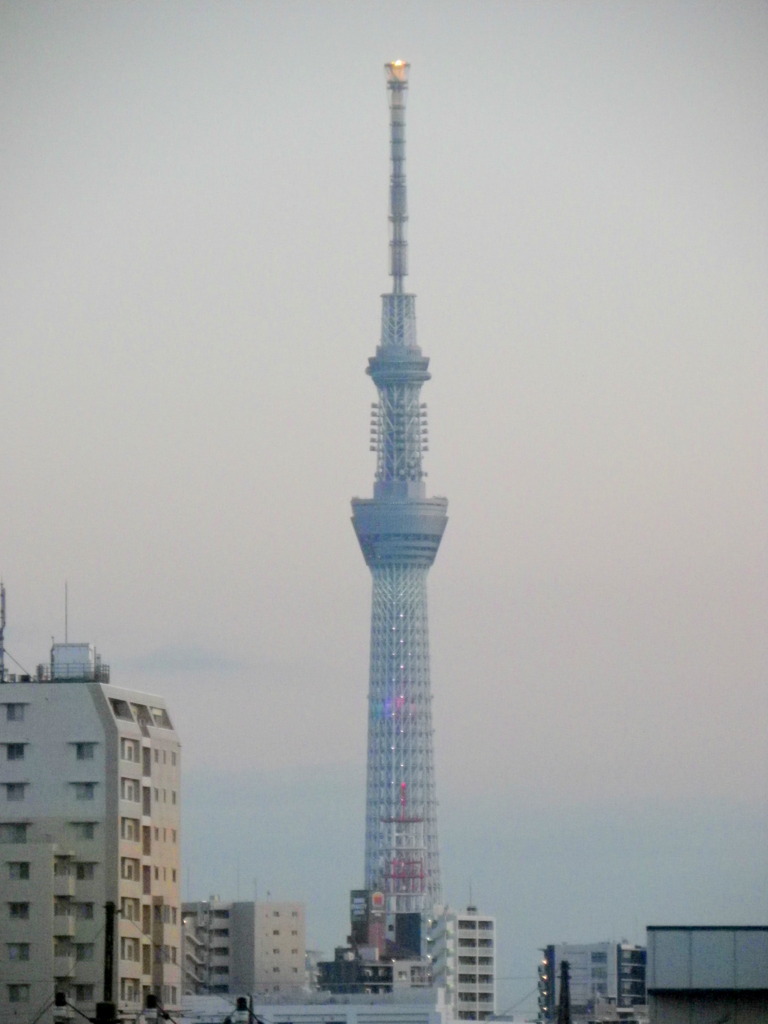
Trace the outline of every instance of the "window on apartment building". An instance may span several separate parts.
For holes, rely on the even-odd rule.
[[[177,764],[177,753],[172,751],[171,754],[171,762],[172,766],[176,766]]]
[[[121,857],[121,879],[128,880],[138,881],[140,877],[139,870],[140,865],[138,860],[134,858]]]
[[[277,917],[281,916],[280,915],[280,913],[278,910],[274,910],[272,916]]]
[[[73,948],[71,939],[68,937],[55,936],[53,948],[54,957],[60,958],[67,957],[71,957],[73,954]]]
[[[6,720],[19,722],[24,721],[26,704],[22,702],[10,702],[5,704],[6,712]]]
[[[278,948],[273,948],[273,951],[272,951],[274,955],[279,955],[280,953],[280,949]]]
[[[10,880],[28,880],[30,877],[30,862],[8,862],[8,876]]]
[[[121,798],[133,802],[140,802],[140,785],[137,779],[121,777]]]
[[[13,760],[23,760],[25,756],[25,746],[28,744],[22,743],[6,743],[6,759],[10,761]]]
[[[294,911],[291,912],[291,917],[295,918],[298,917],[298,912],[294,910]]]
[[[129,703],[123,700],[110,698],[110,704],[116,718],[129,721],[133,721],[133,717]]]
[[[0,823],[0,843],[26,843],[28,825],[25,823]]]
[[[75,999],[79,1002],[91,1002],[94,998],[94,985],[75,985]]]
[[[138,763],[140,758],[139,752],[140,750],[139,740],[122,737],[121,740],[121,759],[128,761]]]
[[[6,799],[9,801],[23,801],[25,798],[25,789],[28,783],[15,782],[13,783],[3,783],[6,793]]]
[[[291,952],[293,955],[297,955],[298,954],[298,950],[299,949],[295,948],[291,950]]]
[[[273,970],[273,973],[278,973],[280,972],[280,968],[278,966],[274,966],[272,970]]]
[[[597,952],[593,951],[590,955],[590,959],[592,964],[603,964],[607,963],[607,953],[603,951],[599,951]]]
[[[6,947],[7,953],[7,959],[10,961],[28,961],[30,958],[30,947],[29,943],[7,943]]]
[[[140,948],[138,938],[130,937],[122,937],[120,941],[120,956],[122,960],[133,961],[138,962],[140,957]]]
[[[79,880],[93,880],[95,877],[95,862],[85,862],[76,864],[76,878]]]
[[[132,921],[137,919],[134,915],[134,908],[138,901],[137,901],[132,898],[123,897],[121,900],[121,915],[123,919]]]
[[[130,841],[138,842],[140,835],[140,823],[138,819],[126,817],[121,817],[120,826],[120,832],[121,838]]]
[[[95,797],[97,782],[71,782],[76,799],[81,800],[93,800]]]
[[[94,943],[75,943],[75,959],[78,961],[89,961],[94,959],[95,946]]]
[[[29,902],[9,902],[8,906],[9,910],[9,918],[17,920],[28,920],[30,915],[29,914],[30,906]]]
[[[489,920],[482,920],[478,922],[478,928],[482,930],[493,930],[493,922]]]
[[[8,984],[7,989],[9,1003],[25,1003],[29,1001],[30,995],[30,986],[27,984]]]
[[[458,927],[462,929],[469,930],[476,930],[477,925],[474,920],[461,920],[461,918],[458,922]]]
[[[71,916],[72,912],[72,905],[68,897],[54,897],[54,915],[58,917],[64,916],[67,917]]]
[[[72,833],[75,838],[83,840],[95,839],[96,822],[87,821],[85,822],[70,822],[70,828]]]
[[[93,760],[95,756],[96,744],[97,743],[88,741],[89,742],[75,742],[74,744],[76,759],[79,760]]]
[[[92,920],[94,917],[94,903],[90,902],[83,902],[75,905],[75,915],[78,920]]]
[[[137,1002],[139,999],[139,984],[135,979],[125,978],[121,978],[120,983],[120,997],[122,1002]]]

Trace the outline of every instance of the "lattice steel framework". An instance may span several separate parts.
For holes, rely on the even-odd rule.
[[[426,576],[435,557],[447,520],[445,498],[427,498],[421,459],[427,447],[426,407],[420,400],[421,385],[429,379],[428,362],[416,342],[415,295],[403,293],[403,280],[407,272],[405,148],[405,102],[409,64],[395,62],[386,65],[390,113],[391,163],[390,194],[390,274],[393,280],[391,293],[382,296],[381,341],[367,369],[377,388],[378,401],[372,404],[371,447],[377,459],[373,499],[353,499],[353,523],[373,580],[370,670],[365,869],[366,888],[385,893],[387,914],[423,912],[441,900],[433,755]]]

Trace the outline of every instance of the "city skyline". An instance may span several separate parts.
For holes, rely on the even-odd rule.
[[[531,967],[530,950],[549,941],[644,940],[644,925],[766,919],[766,848],[765,539],[766,214],[765,65],[768,14],[763,3],[485,3],[340,3],[295,8],[277,3],[8,3],[0,10],[6,158],[2,167],[5,511],[0,524],[0,572],[7,588],[7,651],[31,672],[64,633],[64,580],[69,588],[69,638],[96,642],[117,685],[164,695],[185,746],[184,886],[252,899],[254,890],[308,903],[308,940],[329,950],[346,927],[347,890],[361,882],[369,584],[347,524],[348,500],[371,476],[373,461],[360,443],[372,398],[359,372],[378,330],[374,296],[385,288],[386,201],[381,64],[399,56],[412,62],[409,167],[413,290],[419,294],[420,342],[440,372],[430,400],[430,486],[450,497],[452,522],[429,580],[443,891],[451,903],[473,901],[497,918],[499,945],[515,977]]]

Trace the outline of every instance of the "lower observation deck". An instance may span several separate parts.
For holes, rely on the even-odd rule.
[[[352,519],[356,534],[366,562],[370,567],[382,564],[401,564],[431,566],[438,550],[447,521],[447,498],[399,500],[375,499],[352,499],[353,514]]]

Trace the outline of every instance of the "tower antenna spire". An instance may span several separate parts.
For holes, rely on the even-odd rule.
[[[391,226],[390,249],[390,274],[393,279],[392,294],[402,294],[404,287],[403,279],[408,273],[407,223],[408,219],[405,165],[405,110],[410,64],[398,59],[385,65],[390,111],[390,200],[389,217]]]

